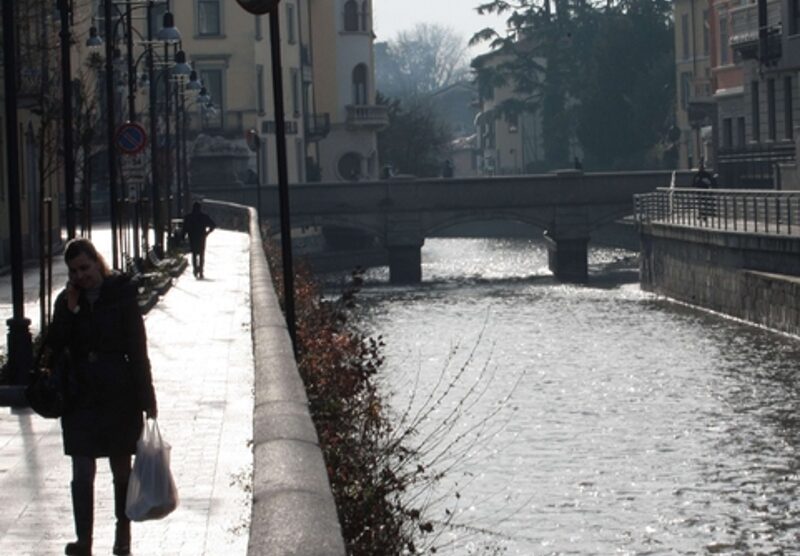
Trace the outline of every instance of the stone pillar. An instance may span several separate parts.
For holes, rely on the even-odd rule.
[[[588,237],[555,237],[547,230],[544,235],[548,250],[548,266],[558,280],[566,282],[582,283],[588,281]]]
[[[389,256],[390,282],[394,284],[415,284],[421,282],[421,243],[414,245],[391,245],[387,247]]]
[[[420,218],[418,214],[401,213],[396,215],[390,215],[387,219],[387,233],[384,244],[388,252],[390,272],[390,282],[394,284],[415,284],[421,282],[421,248],[424,243],[424,235]]]

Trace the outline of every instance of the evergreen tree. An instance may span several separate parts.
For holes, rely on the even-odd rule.
[[[585,159],[591,169],[643,168],[655,166],[651,153],[661,139],[674,101],[674,84],[671,3],[667,0],[607,0],[603,3],[580,0],[523,0],[513,3],[495,0],[478,6],[479,13],[508,14],[509,27],[515,31],[504,38],[490,28],[477,32],[471,43],[489,41],[499,63],[487,64],[485,57],[472,64],[482,88],[507,84],[513,88],[517,98],[500,104],[498,116],[516,112],[541,110],[547,165],[552,169],[569,165],[569,140],[576,136],[584,150]]]
[[[436,115],[429,102],[421,98],[402,101],[385,97],[379,94],[375,102],[388,106],[389,125],[378,134],[378,143],[379,157],[383,164],[391,164],[398,173],[411,174],[420,177],[431,177],[440,175],[442,151],[452,138],[449,131]]]

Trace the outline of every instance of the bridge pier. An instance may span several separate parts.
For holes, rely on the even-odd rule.
[[[421,251],[422,243],[415,245],[392,245],[387,247],[389,258],[390,282],[394,284],[416,284],[421,282]]]
[[[547,244],[548,254],[548,267],[557,279],[564,282],[583,283],[588,280],[588,237],[555,237],[546,231],[544,235]]]

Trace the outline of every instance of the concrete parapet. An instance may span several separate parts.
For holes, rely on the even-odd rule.
[[[251,556],[344,556],[345,548],[337,513],[316,431],[310,415],[304,386],[298,371],[287,327],[276,296],[263,248],[255,210],[244,206],[213,201],[204,201],[204,209],[221,226],[248,231],[250,235],[252,330],[255,367],[254,451],[253,501],[248,551]]]
[[[770,236],[763,234],[724,231],[658,224],[641,225],[641,264],[640,281],[642,288],[682,301],[792,334],[800,334],[800,236]]]

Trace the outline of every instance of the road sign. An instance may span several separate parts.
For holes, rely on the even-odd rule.
[[[133,155],[140,153],[145,147],[147,143],[147,135],[145,130],[140,124],[133,122],[128,122],[119,126],[115,135],[114,143],[119,151],[124,154]]]

